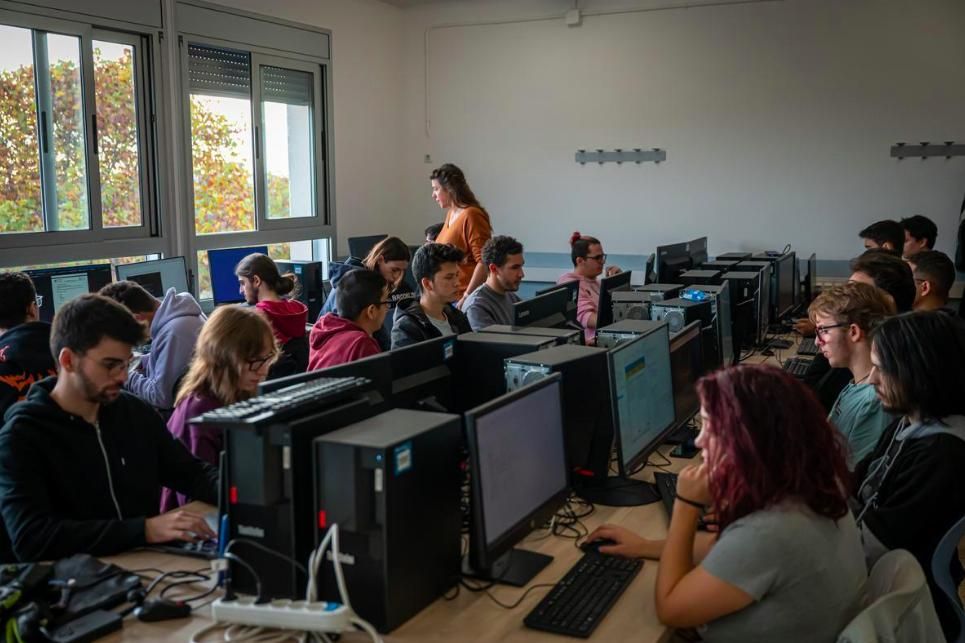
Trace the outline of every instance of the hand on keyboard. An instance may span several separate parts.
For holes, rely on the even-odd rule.
[[[586,542],[605,539],[613,540],[615,544],[602,546],[598,549],[600,554],[613,555],[630,558],[654,557],[656,543],[646,540],[629,530],[620,526],[606,524],[597,528],[587,536]]]

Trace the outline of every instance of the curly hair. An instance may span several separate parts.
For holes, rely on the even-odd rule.
[[[866,333],[870,332],[874,326],[887,317],[895,314],[896,310],[893,302],[883,290],[865,283],[849,282],[844,284],[836,285],[823,291],[811,304],[808,310],[810,320],[815,321],[816,314],[822,314],[833,318],[839,323],[855,324]]]

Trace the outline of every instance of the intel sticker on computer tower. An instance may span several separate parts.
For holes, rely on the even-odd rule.
[[[412,444],[408,441],[394,448],[395,475],[399,475],[407,471],[412,468]]]

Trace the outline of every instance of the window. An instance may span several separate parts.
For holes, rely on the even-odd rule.
[[[262,130],[264,134],[265,161],[267,180],[267,218],[274,219],[315,216],[315,193],[313,139],[313,76],[309,73],[265,65],[262,69]]]
[[[327,275],[327,269],[330,256],[330,242],[327,238],[320,240],[308,240],[268,244],[269,255],[273,260],[319,261],[323,262],[323,274]],[[212,299],[211,278],[208,260],[207,251],[199,251],[197,255],[198,277],[198,289],[199,299]]]

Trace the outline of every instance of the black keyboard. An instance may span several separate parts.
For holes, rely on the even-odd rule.
[[[369,386],[370,380],[360,377],[322,378],[299,383],[275,391],[204,413],[199,420],[206,423],[257,423],[266,419],[276,417],[312,404],[333,402]]]
[[[784,370],[796,377],[803,377],[807,372],[812,360],[799,358],[790,358],[784,362],[783,366]]]
[[[819,351],[814,338],[804,338],[800,343],[797,352],[800,355],[808,355],[812,356],[817,355]]]
[[[209,560],[213,560],[218,558],[218,542],[214,539],[194,542],[178,542],[178,541],[150,546],[149,549],[171,554]]]
[[[677,474],[664,472],[654,472],[654,481],[662,502],[667,512],[668,516],[672,516],[673,511],[673,507],[676,497]],[[702,517],[698,523],[698,529],[703,530],[707,530],[707,525]]]
[[[582,557],[524,619],[524,623],[527,627],[580,638],[588,638],[642,567],[643,561],[601,554],[593,551],[588,551]]]

